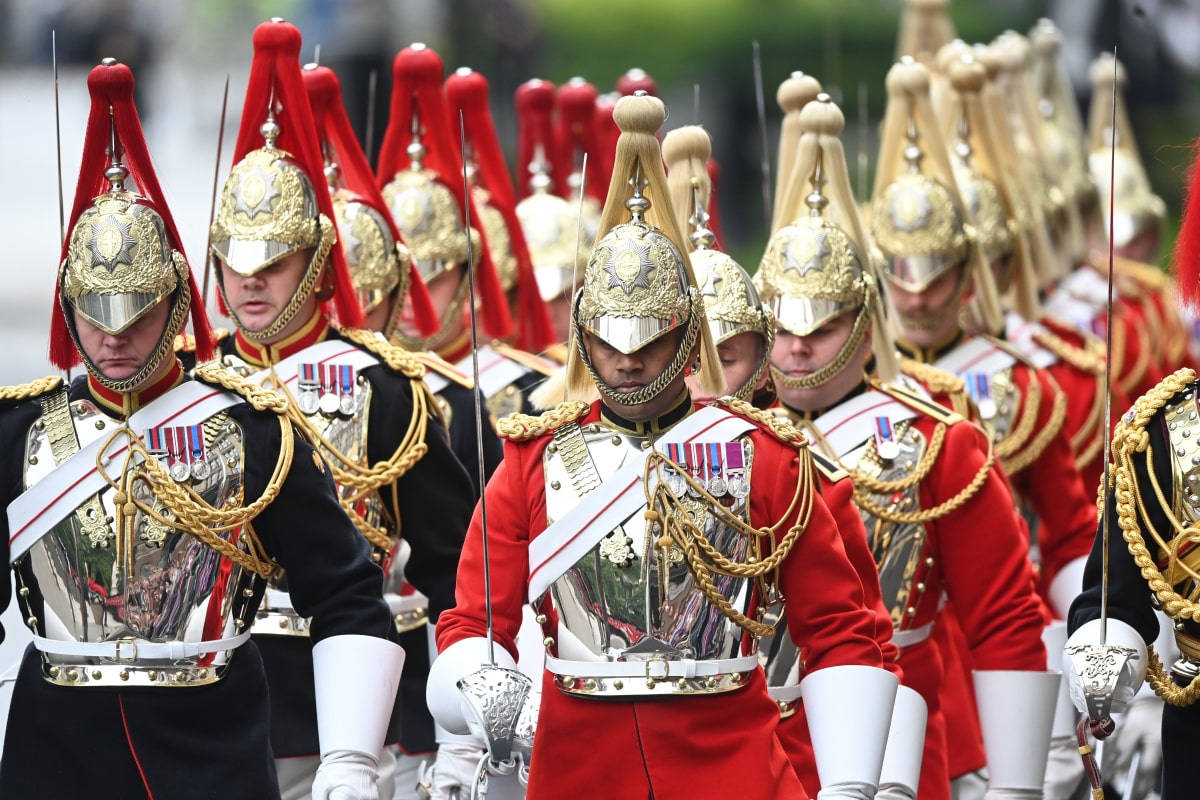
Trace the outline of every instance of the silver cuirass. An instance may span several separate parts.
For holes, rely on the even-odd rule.
[[[41,648],[46,680],[61,685],[172,686],[210,683],[221,678],[233,649],[195,655],[186,645],[231,639],[241,634],[248,621],[254,576],[192,536],[138,510],[118,537],[114,486],[106,485],[44,535],[14,562],[23,611],[49,643]],[[43,416],[27,432],[24,485],[27,490],[53,474],[57,464],[95,440],[109,437],[123,425],[87,399],[69,403],[64,389],[43,398]],[[238,506],[243,502],[244,432],[223,410],[201,423],[204,457],[171,475],[215,508]],[[133,480],[130,494],[169,521],[173,516],[143,481]],[[114,458],[107,466],[108,477],[122,483],[122,469],[139,470],[136,459]],[[45,603],[40,611],[29,602],[39,593]],[[222,538],[237,540],[238,532],[222,534]],[[31,577],[36,587],[24,585]],[[133,431],[140,439],[147,432]]]
[[[691,659],[699,661],[738,658],[745,633],[703,596],[680,551],[655,547],[659,532],[645,520],[645,501],[634,514],[556,580],[549,591],[559,617],[558,645],[561,658],[585,661],[634,661],[648,659]],[[628,460],[640,455],[651,443],[645,438],[629,435],[595,423],[584,425],[570,423],[555,431],[555,440],[546,448],[543,461],[546,489],[548,525],[574,507],[581,497],[608,479]],[[684,507],[715,548],[728,559],[744,563],[749,555],[749,540],[714,518],[701,500],[685,494]],[[748,579],[712,575],[717,590],[738,612],[749,613],[753,597]],[[729,512],[749,521],[748,497],[740,499],[726,494]],[[746,481],[750,481],[754,445],[742,436]]]

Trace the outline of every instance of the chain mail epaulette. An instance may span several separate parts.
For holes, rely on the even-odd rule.
[[[173,350],[177,354],[194,354],[196,350],[196,340],[194,335],[185,333],[177,335],[174,340]],[[229,329],[221,328],[212,329],[212,338],[214,349],[219,349],[221,343],[230,336],[231,332]]]
[[[766,411],[759,409],[748,402],[731,396],[725,396],[716,400],[713,405],[727,409],[754,422],[785,444],[794,447],[803,447],[807,448],[808,442],[803,433],[788,421]]]
[[[241,377],[231,370],[226,368],[218,361],[214,360],[198,365],[193,372],[193,378],[207,384],[222,388],[240,396],[253,408],[260,411],[269,411],[281,415],[287,414],[289,402],[285,395],[261,387]]]
[[[368,330],[357,328],[340,328],[336,330],[342,337],[379,357],[382,362],[391,369],[411,379],[418,379],[424,376],[426,369],[414,354],[383,339],[380,335]]]
[[[25,400],[39,397],[62,387],[64,383],[60,376],[47,376],[30,382],[14,386],[0,387],[0,405],[12,405]]]
[[[502,438],[517,441],[532,439],[550,432],[564,425],[575,421],[585,416],[590,409],[590,404],[580,401],[570,401],[562,403],[537,416],[518,413],[509,415],[496,421],[495,426],[497,435]]]

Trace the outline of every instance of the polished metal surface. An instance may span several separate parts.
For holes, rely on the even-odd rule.
[[[124,542],[116,539],[114,489],[107,486],[83,506],[89,513],[65,518],[28,550],[18,572],[18,592],[26,618],[36,618],[44,637],[58,641],[100,643],[115,642],[112,657],[71,656],[43,653],[46,679],[64,685],[181,685],[216,681],[229,658],[226,652],[172,660],[125,656],[140,642],[198,642],[229,638],[241,632],[247,598],[253,595],[250,575],[189,534],[169,527],[139,511],[131,518]],[[218,508],[242,501],[244,464],[244,433],[223,411],[203,424],[208,470],[203,480],[188,476],[184,482],[210,505]],[[50,444],[51,427],[43,420],[29,430],[26,445],[26,488],[46,478],[56,467]],[[121,424],[87,400],[70,404],[70,416],[81,446],[114,433]],[[144,482],[133,482],[132,494],[169,517],[171,513],[156,502]],[[32,606],[31,599],[39,595],[45,600],[41,609]],[[110,474],[119,474],[120,462],[111,462]],[[85,523],[105,534],[96,539]],[[131,647],[117,649],[117,642],[132,643]],[[237,533],[223,535],[236,540]]]
[[[558,650],[562,658],[586,661],[604,660],[721,659],[741,656],[740,647],[745,633],[704,598],[679,551],[667,552],[654,548],[657,535],[646,523],[644,502],[630,518],[555,582],[550,591],[560,619]],[[648,440],[619,433],[605,426],[593,424],[581,428],[589,453],[601,480],[606,480],[628,460],[641,454]],[[545,451],[544,466],[549,523],[579,502],[561,448],[551,446]],[[688,496],[684,505],[718,552],[735,561],[745,562],[749,547],[747,538],[713,519],[700,502]],[[750,587],[746,579],[712,575],[717,590],[743,614],[751,609]],[[748,520],[748,506],[745,500],[735,500],[729,511]],[[613,553],[612,541],[627,542],[629,559]],[[746,439],[746,476],[751,474],[753,452]]]

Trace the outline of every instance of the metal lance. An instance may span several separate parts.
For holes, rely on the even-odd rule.
[[[206,268],[204,272],[201,295],[201,302],[207,313],[210,280],[210,276],[213,270],[220,268],[219,263],[211,257],[212,239],[212,227],[215,217],[219,186],[220,167],[226,119],[230,77],[227,73],[224,89],[222,107],[220,118],[217,149],[210,209],[210,215],[205,253],[205,262],[207,266],[211,262],[211,269]]]
[[[482,434],[484,422],[483,403],[479,386],[478,333],[475,290],[474,255],[471,239],[471,194],[467,170],[465,120],[459,110],[460,140],[463,168],[463,192],[467,255],[466,279],[469,287],[469,318],[476,419],[476,442],[479,471],[481,536],[484,573],[487,661],[478,671],[467,675],[458,681],[458,687],[475,718],[472,728],[485,739],[487,753],[481,761],[472,790],[472,798],[485,798],[487,791],[487,774],[510,775],[517,769],[517,763],[513,750],[517,727],[532,687],[532,681],[521,672],[496,666],[494,650],[494,636],[483,439]]]

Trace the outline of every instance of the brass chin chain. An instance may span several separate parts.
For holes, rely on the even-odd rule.
[[[856,319],[849,337],[833,361],[808,375],[797,377],[787,375],[772,364],[771,369],[772,376],[777,383],[791,390],[802,390],[815,388],[825,383],[841,372],[851,361],[867,334],[872,318],[870,305],[863,307]]]
[[[118,563],[133,556],[125,550],[133,519],[139,511],[165,528],[185,532],[232,561],[264,578],[270,576],[275,568],[252,527],[251,521],[276,498],[292,464],[294,440],[284,398],[262,390],[244,391],[244,382],[219,370],[201,368],[196,369],[205,379],[241,393],[253,408],[277,413],[281,431],[280,451],[270,478],[261,496],[250,504],[218,509],[209,504],[187,484],[176,482],[146,448],[141,439],[125,425],[110,435],[98,452],[96,461],[98,473],[114,491],[113,500],[116,510]],[[127,450],[117,477],[109,475],[103,455],[121,438],[126,440]],[[139,498],[133,487],[139,483],[145,484],[153,501],[149,504]],[[159,511],[155,504],[160,504],[165,511]]]
[[[771,526],[754,528],[732,513],[714,498],[679,465],[652,448],[647,459],[643,479],[647,501],[646,520],[661,532],[655,544],[656,548],[665,553],[676,547],[682,553],[686,566],[705,598],[729,620],[756,637],[772,636],[777,627],[747,617],[736,609],[719,591],[713,583],[713,575],[750,579],[756,583],[761,598],[772,598],[777,582],[768,576],[777,571],[808,526],[814,505],[813,462],[807,449],[798,450],[799,466],[795,493],[783,517]],[[699,501],[719,522],[751,540],[747,563],[731,561],[714,547],[690,515],[681,498],[675,497],[661,478],[663,467],[671,469],[694,491],[699,493]],[[778,528],[795,513],[796,521],[777,542]],[[769,545],[770,552],[764,556],[765,545]],[[651,474],[660,476],[651,482]]]
[[[650,383],[633,392],[619,393],[600,377],[590,359],[583,342],[583,331],[579,321],[579,303],[584,293],[577,294],[572,317],[575,328],[575,339],[579,356],[602,395],[618,404],[632,406],[647,402],[656,397],[679,376],[690,363],[692,350],[699,336],[702,319],[702,298],[694,288],[689,288],[690,312],[684,327],[684,338],[671,362],[663,372]]]
[[[395,307],[385,329],[384,336],[390,342],[413,352],[437,351],[455,332],[447,323],[460,314],[468,293],[469,286],[464,274],[460,273],[459,284],[448,306],[440,317],[438,330],[429,337],[411,337],[403,333],[398,326],[399,318],[403,308],[403,294],[397,294]]]
[[[115,392],[126,393],[135,390],[148,380],[163,363],[166,358],[174,358],[174,342],[176,337],[183,328],[190,308],[190,295],[186,283],[176,289],[176,297],[171,300],[173,304],[170,316],[154,352],[132,376],[121,380],[110,379],[103,373],[86,353],[80,343],[77,331],[71,315],[69,305],[64,306],[64,310],[67,314],[68,326],[72,337],[89,373],[103,386]]]
[[[764,321],[768,323],[763,329],[764,341],[764,355],[756,370],[743,384],[727,394],[741,400],[749,400],[760,380],[770,365],[770,358],[775,338],[775,326],[772,317],[767,317]]]
[[[242,324],[226,295],[219,263],[215,265],[218,277],[218,288],[235,325],[246,338],[252,341],[262,342],[271,339],[284,331],[313,292],[328,257],[336,240],[331,222],[322,214],[319,218],[320,239],[303,278],[286,305],[267,328],[259,331],[248,330]]]

